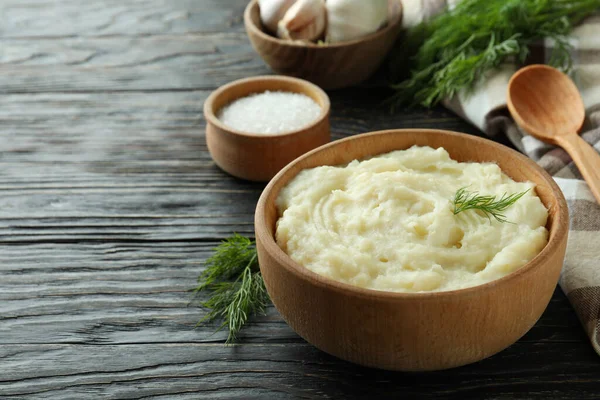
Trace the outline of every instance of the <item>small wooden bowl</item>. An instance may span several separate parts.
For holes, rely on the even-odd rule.
[[[321,147],[295,160],[272,179],[262,194],[256,208],[255,227],[260,268],[271,299],[282,316],[299,335],[318,348],[337,357],[366,366],[392,370],[417,371],[445,369],[479,361],[508,347],[525,334],[542,315],[555,289],[563,262],[568,234],[568,211],[564,196],[552,178],[530,159],[504,146],[482,138],[441,130],[389,130],[351,137]],[[281,189],[302,170],[322,165],[338,165],[399,149],[406,149],[415,144],[445,148],[456,161],[496,162],[506,174],[518,181],[535,182],[537,195],[549,210],[549,242],[535,258],[518,270],[500,279],[478,286],[446,292],[412,293],[396,293],[364,289],[341,283],[319,275],[296,263],[278,247],[274,238],[275,228],[278,217],[275,201]]]
[[[207,124],[206,129],[206,140],[209,151],[216,164],[222,169],[232,175],[243,179],[255,181],[268,181],[287,164],[299,156],[330,141],[329,119],[330,102],[326,93],[315,85],[301,79],[279,76],[260,76],[235,81],[221,87],[212,93],[204,103],[204,113]],[[237,99],[251,94],[267,91],[285,91],[305,94],[313,99],[321,108],[321,114],[314,122],[302,129],[281,134],[260,134],[238,131],[223,124],[216,116],[219,109]]]
[[[387,26],[374,33],[355,40],[320,46],[316,44],[297,41],[283,40],[266,33],[260,20],[258,0],[252,0],[246,8],[244,15],[244,23],[252,46],[268,65],[277,73],[303,78],[316,84],[325,89],[335,89],[355,85],[365,80],[375,72],[391,49],[401,30],[401,10]]]

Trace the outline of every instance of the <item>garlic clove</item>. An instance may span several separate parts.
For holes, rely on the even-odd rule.
[[[394,22],[399,16],[401,16],[403,5],[402,1],[400,0],[388,0],[388,11],[387,22],[390,23]]]
[[[289,9],[278,23],[277,36],[285,39],[314,41],[324,34],[326,23],[326,12],[325,5],[323,0],[297,0]]]
[[[413,27],[424,21],[426,21],[445,10],[446,6],[450,6],[449,0],[422,0],[418,1],[412,0],[402,0],[404,10],[402,23],[403,27],[408,28]]]
[[[327,16],[327,21],[326,42],[333,43],[346,41],[356,39],[374,32],[387,23],[388,17],[388,0],[327,0],[326,4]]]
[[[297,1],[295,0],[258,0],[261,21],[264,27],[270,32],[274,34],[277,32],[277,25],[291,6]]]

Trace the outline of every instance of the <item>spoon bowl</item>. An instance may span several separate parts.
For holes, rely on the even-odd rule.
[[[555,142],[555,137],[571,134],[580,130],[585,118],[585,109],[577,88],[573,82],[568,76],[556,69],[545,65],[533,65],[519,70],[511,79],[508,90],[509,106],[512,115],[519,125],[532,135],[544,140]]]
[[[589,186],[596,199],[600,204],[600,155],[577,134],[585,121],[585,108],[576,86],[568,76],[554,68],[546,65],[532,65],[515,72],[509,83],[507,97],[507,103],[511,114],[515,120],[526,132],[539,139],[564,148],[569,154],[579,169]]]

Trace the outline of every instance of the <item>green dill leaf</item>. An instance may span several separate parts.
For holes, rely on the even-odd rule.
[[[482,212],[491,222],[491,217],[495,218],[498,222],[503,223],[509,222],[503,212],[515,203],[529,191],[529,189],[522,192],[509,195],[505,193],[497,201],[495,196],[486,195],[488,196],[481,195],[477,192],[468,192],[466,188],[460,188],[456,193],[452,202],[454,206],[453,211],[454,215],[467,210],[476,210]]]
[[[523,63],[530,52],[532,46],[547,38],[554,42],[548,63],[567,72],[572,69],[571,46],[567,37],[574,25],[600,8],[600,0],[461,0],[455,8],[439,15],[428,21],[408,30],[393,52],[390,65],[395,93],[388,101],[393,109],[403,106],[421,105],[431,107],[463,90],[468,94],[486,73],[511,60]]]
[[[256,270],[258,267],[257,257],[253,241],[238,234],[235,234],[224,241],[214,249],[214,254],[206,260],[205,265],[206,268],[198,278],[198,286],[195,291],[200,291],[205,289],[215,282],[226,280],[239,276],[247,265]]]
[[[238,234],[234,234],[214,249],[214,254],[205,261],[206,268],[200,275],[198,279],[198,285],[194,290],[197,296],[200,292],[208,292],[208,298],[199,304],[208,310],[207,314],[199,321],[198,325],[218,320],[222,321],[219,330],[226,328],[230,331],[226,343],[232,343],[236,341],[239,333],[251,316],[264,312],[270,301],[258,265],[256,249],[253,241]]]
[[[226,343],[231,343],[236,341],[238,334],[247,321],[249,316],[264,312],[269,300],[262,277],[259,273],[253,273],[248,266],[242,274],[242,281],[233,296],[225,311],[225,323],[229,329],[229,335]]]

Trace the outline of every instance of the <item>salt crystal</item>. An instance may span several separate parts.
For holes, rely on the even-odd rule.
[[[248,133],[265,134],[279,134],[294,131],[305,127],[318,118],[321,112],[320,106],[312,99],[306,95],[298,93],[278,91],[265,91],[265,92],[242,97],[223,107],[218,114],[218,119],[224,124],[231,128]]]

